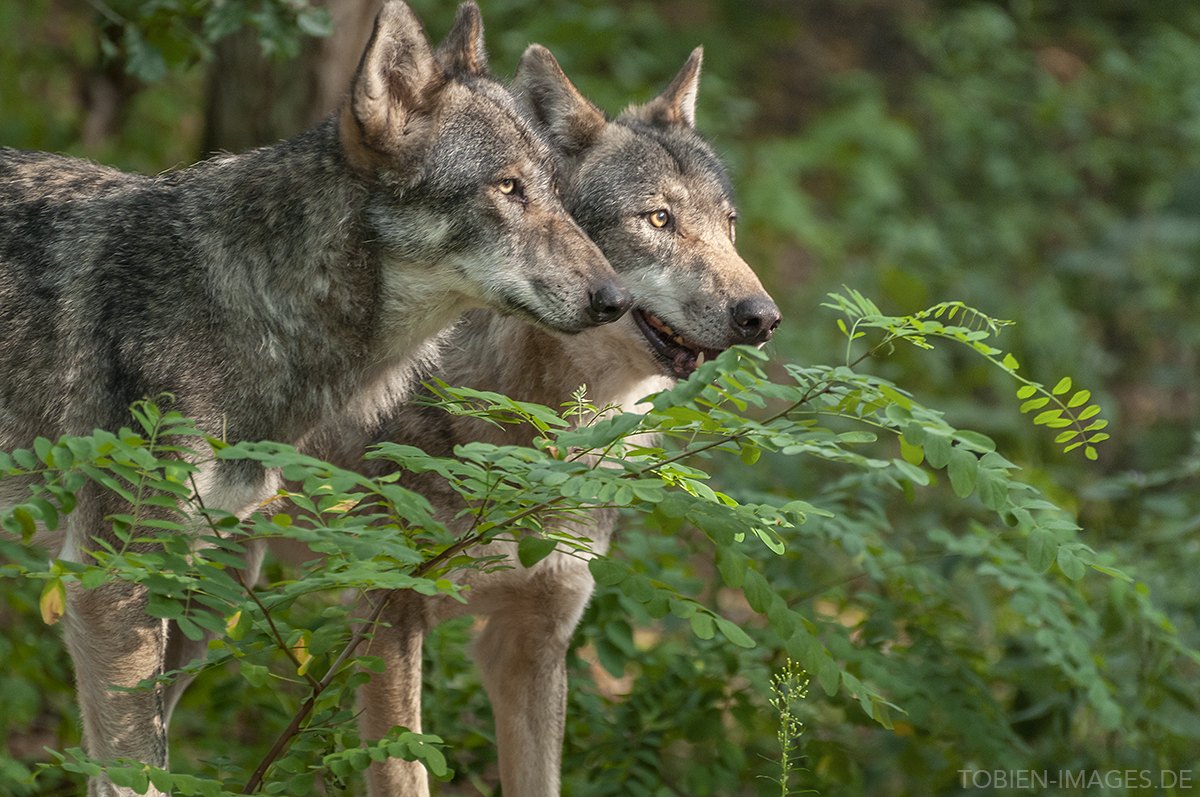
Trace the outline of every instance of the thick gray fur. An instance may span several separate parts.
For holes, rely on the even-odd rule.
[[[546,49],[534,44],[523,57],[511,89],[564,155],[563,194],[567,207],[604,252],[634,295],[634,309],[619,322],[574,336],[558,335],[485,310],[469,312],[451,338],[437,375],[452,385],[464,385],[558,408],[581,383],[596,406],[612,404],[632,412],[637,401],[691,374],[701,353],[710,357],[736,343],[763,345],[779,321],[779,311],[733,245],[735,210],[730,183],[723,165],[693,126],[701,56],[698,48],[668,88],[655,99],[610,119],[578,93]],[[441,620],[465,614],[489,615],[473,649],[494,708],[503,794],[518,797],[551,797],[559,794],[562,743],[567,703],[566,650],[594,586],[584,557],[557,552],[528,570],[516,561],[513,544],[497,542],[474,552],[480,555],[508,554],[513,569],[487,574],[464,570],[468,604],[410,594],[389,606],[369,651],[386,659],[388,668],[360,690],[363,737],[381,738],[394,724],[420,730],[421,647],[424,634]],[[448,456],[456,445],[478,440],[501,444],[529,445],[534,430],[510,426],[503,428],[411,404],[382,422],[373,438],[411,444]],[[428,795],[427,778],[419,763],[391,760],[371,765],[368,776],[371,795]],[[617,513],[602,510],[570,531],[589,539],[596,554],[607,551]],[[461,507],[455,494],[436,479],[407,479],[451,519]],[[651,217],[664,209],[670,221],[658,227]]]
[[[553,189],[555,156],[504,90],[487,76],[478,8],[464,3],[438,60],[418,20],[402,1],[384,4],[343,109],[294,140],[155,177],[137,176],[58,155],[0,149],[0,450],[31,446],[35,438],[85,434],[130,424],[130,403],[169,392],[176,408],[213,435],[233,441],[267,439],[305,446],[316,429],[351,419],[367,428],[407,393],[415,369],[434,358],[442,333],[469,307],[489,307],[564,335],[612,320],[628,306],[628,296],[604,258],[566,213]],[[178,666],[194,652],[163,621],[145,614],[146,591],[123,583],[90,590],[69,589],[64,632],[76,669],[87,751],[99,759],[125,757],[165,767],[167,718],[179,690],[114,691]],[[278,488],[279,474],[225,465],[205,468],[197,482],[204,506],[245,514]],[[60,556],[83,562],[97,540],[114,540],[102,518],[122,509],[117,498],[88,487],[69,518]],[[0,489],[0,502],[21,498],[26,488],[9,480]],[[94,777],[89,795],[130,794]]]

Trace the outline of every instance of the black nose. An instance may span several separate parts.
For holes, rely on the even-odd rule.
[[[633,300],[629,291],[615,283],[607,283],[597,290],[589,294],[589,317],[597,324],[609,323],[618,320],[632,305]]]
[[[745,299],[730,308],[731,320],[735,329],[743,338],[742,343],[761,343],[767,341],[780,323],[781,314],[775,303],[764,295]]]

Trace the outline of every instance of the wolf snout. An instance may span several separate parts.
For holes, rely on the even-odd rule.
[[[741,336],[741,343],[754,344],[763,343],[770,339],[781,320],[781,314],[776,304],[768,296],[755,296],[741,301],[730,308],[731,323],[737,334]]]
[[[588,314],[591,320],[598,324],[606,324],[617,320],[629,310],[633,302],[633,298],[628,290],[616,283],[608,283],[589,293],[589,301]]]

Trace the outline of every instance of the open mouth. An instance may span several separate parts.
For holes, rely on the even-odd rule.
[[[685,379],[693,373],[700,364],[717,356],[723,349],[708,348],[687,340],[677,333],[666,323],[654,315],[640,308],[634,308],[630,314],[650,344],[652,349],[666,367],[669,373],[679,379]]]

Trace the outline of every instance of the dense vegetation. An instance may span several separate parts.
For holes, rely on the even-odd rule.
[[[660,88],[698,42],[706,46],[698,122],[729,162],[740,197],[739,245],[785,310],[765,371],[777,382],[846,360],[846,342],[825,294],[849,285],[898,317],[953,299],[1015,323],[989,342],[1021,362],[1019,373],[1052,387],[1067,375],[1092,394],[1110,424],[1095,461],[1054,441],[1059,431],[1029,422],[1011,374],[950,341],[928,350],[902,344],[856,366],[944,414],[949,425],[986,434],[1018,469],[1007,474],[1076,514],[1081,531],[1059,528],[1048,560],[1027,524],[1006,525],[982,490],[961,489],[952,471],[931,467],[928,487],[859,463],[765,451],[751,468],[732,451],[689,463],[710,472],[714,486],[745,504],[779,505],[796,498],[827,512],[782,532],[784,555],[746,543],[750,588],[732,576],[710,529],[686,524],[664,535],[662,515],[629,512],[613,556],[637,573],[696,599],[754,639],[752,649],[655,609],[636,578],[605,577],[579,630],[571,657],[573,687],[564,770],[566,794],[747,794],[776,792],[778,719],[769,682],[791,656],[807,668],[814,683],[794,710],[804,725],[800,784],[828,795],[954,794],[964,790],[962,770],[1059,772],[1192,771],[1190,794],[1200,780],[1200,590],[1198,396],[1200,201],[1200,9],[1138,2],[814,2],[543,3],[483,0],[495,71],[508,72],[529,40],[547,44],[584,91],[611,112]],[[247,3],[258,15],[239,19],[233,3],[111,2],[93,8],[35,0],[0,8],[0,144],[66,151],[132,169],[156,171],[199,157],[210,41],[247,21],[257,27],[275,56],[289,56],[327,21],[294,2]],[[21,784],[46,744],[60,751],[78,745],[66,656],[36,610],[42,583],[12,579],[4,583],[0,725],[9,745],[0,762],[0,792],[52,794],[69,788],[61,771]],[[228,668],[209,671],[188,692],[172,727],[178,769],[205,772],[254,765],[305,695]],[[442,793],[488,793],[494,780],[489,710],[465,651],[469,622],[439,628],[427,653],[427,727],[443,738],[454,777]],[[854,449],[888,462],[918,457],[882,434]],[[448,27],[452,6],[429,1],[413,3],[435,36]],[[768,617],[773,592],[812,634]],[[122,99],[104,106],[102,90],[116,90]],[[1104,793],[1152,793],[1122,786]]]

